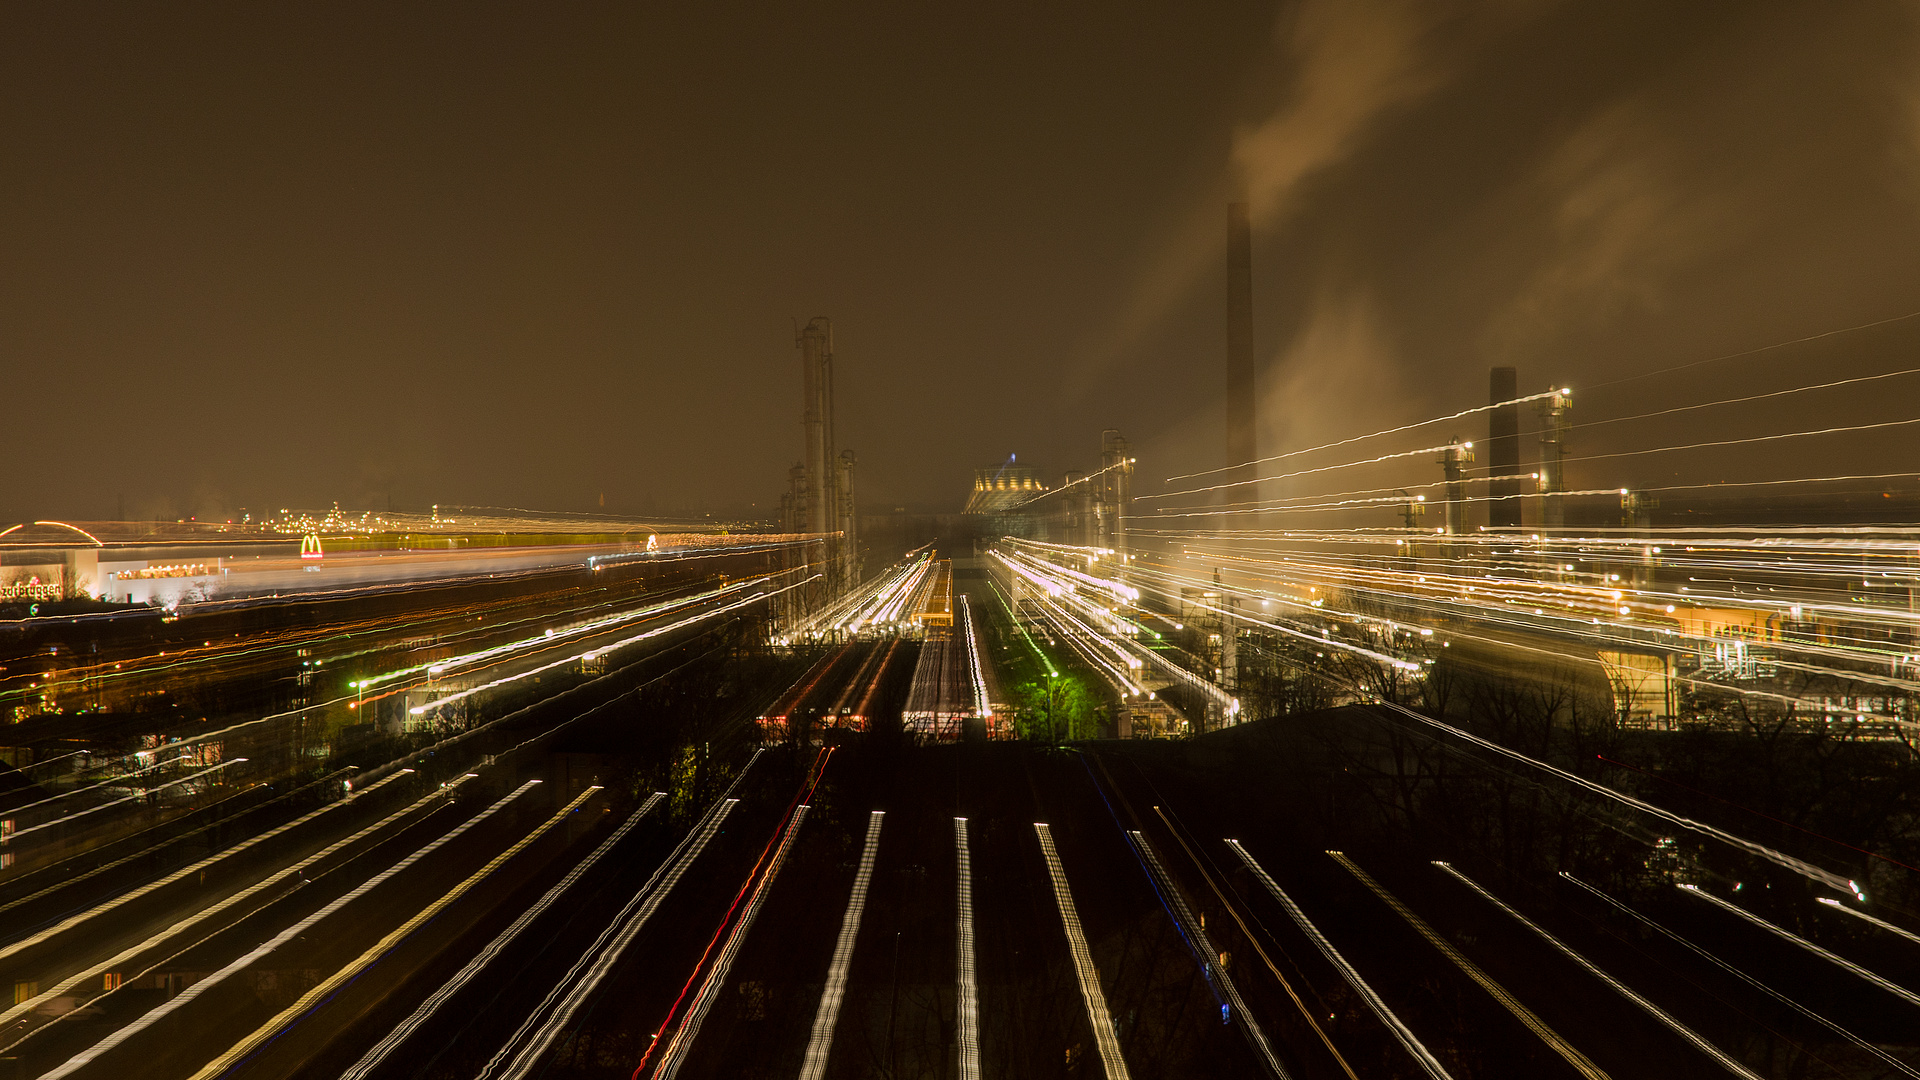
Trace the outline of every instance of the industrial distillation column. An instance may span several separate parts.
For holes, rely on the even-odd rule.
[[[836,475],[833,443],[831,322],[826,317],[816,317],[797,335],[796,344],[802,353],[803,373],[805,455],[804,528],[808,532],[822,535],[837,525]]]

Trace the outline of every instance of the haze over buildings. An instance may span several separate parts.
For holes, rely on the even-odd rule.
[[[1349,4],[1318,1],[1085,10],[1002,5],[913,14],[849,5],[753,10],[587,7],[446,12],[380,5],[135,11],[48,6],[15,10],[0,49],[1,352],[20,463],[0,495],[0,518],[224,517],[243,507],[529,506],[549,510],[778,512],[763,463],[796,455],[790,339],[814,313],[835,316],[843,444],[858,447],[868,504],[954,510],[975,467],[1015,452],[1050,475],[1087,465],[1085,428],[1119,427],[1160,477],[1210,466],[1224,415],[1224,204],[1244,199],[1250,214],[1252,340],[1267,449],[1306,444],[1476,404],[1489,366],[1516,366],[1523,391],[1579,384],[1585,419],[1642,412],[1623,376],[1887,318],[1920,308],[1920,30],[1905,4]],[[1763,357],[1742,370],[1785,386],[1797,371],[1871,371],[1920,344],[1911,321]],[[1766,422],[1891,419],[1904,395],[1759,406]],[[1586,448],[1635,448],[1728,430],[1700,415],[1678,423],[1587,432]],[[1913,452],[1911,428],[1812,450],[1834,473]],[[1659,385],[1675,401],[1723,397],[1724,369],[1702,368]],[[1729,480],[1788,461],[1764,447],[1719,461]],[[1634,483],[1676,471],[1649,460]]]

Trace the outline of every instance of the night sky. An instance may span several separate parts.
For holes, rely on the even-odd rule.
[[[958,510],[973,468],[1017,455],[1051,475],[1095,461],[1102,427],[1120,427],[1137,445],[1145,493],[1171,474],[1223,464],[1225,202],[1242,193],[1255,209],[1255,323],[1267,454],[1484,403],[1488,365],[1517,365],[1523,392],[1574,385],[1581,422],[1920,365],[1920,317],[1610,387],[1607,381],[1920,311],[1920,6],[1889,3],[1309,3],[1300,4],[835,6],[753,5],[9,5],[0,41],[0,366],[9,406],[0,518],[231,515],[240,508],[489,505],[644,514],[771,511],[801,450],[794,320],[834,318],[841,444],[860,454],[863,509]],[[1576,431],[1575,455],[1920,416],[1920,377]],[[1575,462],[1575,487],[1920,468],[1920,434],[1910,427],[1710,453]]]

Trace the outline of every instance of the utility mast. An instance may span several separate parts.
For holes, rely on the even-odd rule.
[[[1468,504],[1465,492],[1465,465],[1474,462],[1473,444],[1454,437],[1452,444],[1446,447],[1442,459],[1438,462],[1443,468],[1446,485],[1445,530],[1449,535],[1458,535],[1467,531]]]
[[[1570,425],[1571,389],[1559,389],[1551,392],[1551,396],[1537,403],[1536,408],[1542,418],[1540,470],[1538,478],[1538,491],[1543,495],[1542,526],[1551,529],[1562,528],[1565,523],[1565,504],[1559,494],[1567,490],[1564,474],[1565,442]]]

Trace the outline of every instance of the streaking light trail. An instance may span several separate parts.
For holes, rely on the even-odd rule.
[[[810,808],[806,803],[797,806],[777,850],[709,974],[686,1018],[669,1043],[655,1074],[656,1080],[672,1080],[684,1063],[687,1054],[729,973],[732,964],[764,903],[765,897],[782,866]],[[877,840],[877,829],[872,829],[869,838]]]
[[[1609,1075],[1568,1042],[1509,992],[1456,949],[1453,944],[1407,907],[1342,852],[1328,851],[1329,855],[1371,891],[1466,975],[1485,990],[1511,1014],[1572,1066],[1574,1070],[1590,1080],[1610,1080]]]
[[[956,927],[957,994],[956,1009],[959,1080],[980,1080],[980,1059],[978,1001],[974,948],[971,871],[966,817],[955,817],[954,824],[958,875]]]
[[[107,802],[30,827],[14,831],[6,842],[10,844],[17,843],[21,837],[98,813],[105,810],[131,802],[147,799],[153,793],[183,785],[245,762],[248,758],[233,758],[220,764],[156,786],[143,792],[126,796]]]
[[[1049,872],[1088,1017],[1108,1080],[1125,1080],[1130,1074],[1122,1057],[1097,971],[1091,958],[1063,868],[1058,856],[1047,824],[1036,822],[1034,826]]]
[[[606,929],[487,1064],[480,1073],[481,1080],[491,1077],[516,1080],[529,1076],[560,1037],[664,899],[703,850],[738,800],[728,797],[715,806]]]
[[[1915,1006],[1920,1006],[1920,996],[1861,966],[1744,909],[1691,884],[1677,884],[1678,888],[1687,894],[1704,900],[1850,973]]]
[[[433,709],[585,659],[591,659],[645,640],[709,620],[764,601],[805,584],[805,581],[726,605],[604,645],[599,646],[538,666],[526,671],[492,680],[483,684],[450,694],[409,709],[411,715],[421,715]]]
[[[77,1071],[158,1021],[189,1004],[195,999],[312,928],[502,810],[514,800],[541,782],[536,780],[528,782],[468,820],[422,847],[213,973],[197,981],[167,1002],[46,1074],[41,1080],[58,1080]]]
[[[831,961],[800,1074],[801,1080],[820,1080],[825,1074],[834,1029],[844,994],[853,952],[865,906],[868,887],[875,862],[885,813],[877,810],[871,812],[865,842],[834,954]]]
[[[1593,886],[1562,870],[1559,876],[1608,904],[1613,908],[1677,944],[1755,989],[1840,1036],[1896,1071],[1920,1079],[1920,1072],[1886,1053],[1877,1046],[1761,982],[1694,943]],[[1823,898],[1822,903],[1835,903]]]
[[[1447,863],[1435,862],[1435,866],[1456,879],[1534,933],[1549,945],[1644,1011],[1706,1055],[1743,1080],[1763,1079],[1640,995],[1625,986],[1554,936]]]
[[[586,873],[622,840],[665,798],[664,793],[654,791],[641,807],[632,813],[617,829],[475,956],[452,978],[442,985],[357,1062],[341,1075],[341,1080],[363,1080],[457,993],[470,982],[534,921],[555,904]]]
[[[1818,898],[1818,902],[1832,909],[1867,922],[1920,945],[1920,935],[1882,919],[1847,906],[1840,901],[1824,897]]]
[[[1506,757],[1548,772],[1582,789],[1634,808],[1690,830],[1708,836],[1775,863],[1815,881],[1851,893],[1851,886],[1848,880],[1804,861],[1698,821],[1663,809],[1561,769],[1391,702],[1381,702],[1382,706],[1400,715],[1445,732]]]
[[[1432,1080],[1451,1080],[1451,1074],[1386,1004],[1346,959],[1304,914],[1295,902],[1250,855],[1238,840],[1227,839],[1227,843],[1274,898],[1286,911],[1292,920],[1395,1037]]]
[[[1156,889],[1172,908],[1172,912],[1181,929],[1197,947],[1209,980],[1217,982],[1226,997],[1233,1018],[1238,1021],[1270,1071],[1281,1080],[1291,1080],[1291,1076],[1275,1055],[1264,1033],[1248,1009],[1228,971],[1219,962],[1222,953],[1215,948],[1200,919],[1196,918],[1185,898],[1163,866],[1151,844],[1140,830],[1129,830],[1127,835],[1148,869]]]
[[[299,999],[196,1072],[191,1080],[211,1080],[224,1074],[336,993],[541,837],[551,832],[603,789],[593,784],[553,815],[431,903],[426,905],[364,952],[302,995]]]

